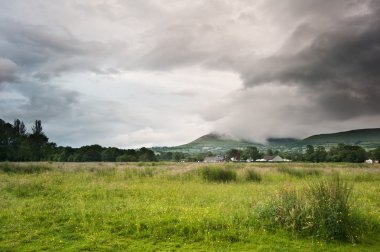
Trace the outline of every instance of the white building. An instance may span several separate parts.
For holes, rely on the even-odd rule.
[[[218,156],[205,157],[204,162],[209,163],[213,163],[224,162],[225,160],[223,156],[218,155]]]
[[[373,164],[373,160],[371,159],[369,159],[365,161],[365,163],[372,164]]]
[[[263,160],[264,159],[269,162],[284,162],[284,159],[277,155],[275,156],[264,156]]]

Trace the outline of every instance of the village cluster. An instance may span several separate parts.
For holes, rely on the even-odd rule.
[[[234,157],[230,158],[225,157],[220,155],[215,156],[205,157],[204,161],[202,162],[209,163],[229,162],[290,162],[293,160],[285,159],[278,155],[272,156],[264,156],[263,158],[254,160],[249,158],[250,159],[243,160],[239,160]],[[366,162],[364,163],[370,164],[379,163],[379,160],[376,160],[368,159],[364,161]]]
[[[219,155],[215,156],[206,157],[204,160],[205,163],[209,163],[228,162],[291,162],[291,160],[282,158],[278,155],[272,156],[264,156],[263,158],[254,160],[250,158],[245,160],[239,160],[234,157],[233,157],[229,159],[223,156]]]

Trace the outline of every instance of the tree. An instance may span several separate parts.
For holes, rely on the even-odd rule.
[[[14,124],[13,126],[15,130],[18,135],[23,136],[26,134],[26,128],[24,122],[23,122],[18,119],[16,119],[15,121],[14,119]]]
[[[121,155],[121,151],[119,149],[115,148],[107,148],[101,152],[101,160],[105,162],[115,162],[117,157]]]
[[[318,146],[314,154],[315,162],[319,163],[320,162],[324,162],[326,161],[327,153],[324,146]]]
[[[313,162],[315,161],[315,157],[314,148],[312,145],[307,145],[306,148],[306,161]]]
[[[10,123],[6,123],[6,122],[0,119],[0,160],[5,161],[3,160],[8,160],[12,161],[14,159],[15,153],[16,136],[15,131],[13,127]]]
[[[361,163],[365,161],[367,157],[367,153],[366,152],[362,147],[358,146],[348,145],[342,144],[338,144],[338,146],[334,147],[331,148],[328,154],[328,161],[337,162],[348,162]]]
[[[29,135],[29,138],[32,156],[32,160],[34,161],[38,161],[42,160],[43,156],[43,148],[46,147],[47,142],[48,144],[48,139],[45,135],[43,131],[41,120],[36,120],[34,126],[32,126],[32,134]]]
[[[375,160],[380,160],[380,147],[377,147],[376,149],[371,152],[371,157]]]
[[[157,161],[156,157],[153,151],[148,149],[144,147],[142,147],[138,152],[138,157],[139,161]]]
[[[88,162],[101,161],[101,152],[103,151],[103,147],[100,146],[100,145],[94,144],[96,145],[84,146],[79,149],[80,156],[80,160],[77,161]]]
[[[267,153],[266,154],[270,156],[272,156],[274,154],[272,149],[268,148],[270,149],[267,149]]]
[[[182,161],[180,160],[185,159],[185,154],[181,152],[174,152],[173,155],[173,160],[177,162]]]
[[[36,120],[34,126],[32,126],[32,134],[40,135],[44,134],[43,131],[41,120]]]
[[[229,159],[240,160],[241,155],[241,151],[237,149],[231,149],[227,152],[227,156]]]
[[[247,147],[244,152],[244,156],[247,158],[249,158],[253,160],[255,160],[261,158],[262,156],[258,149],[256,149],[258,148],[253,146],[251,147]]]

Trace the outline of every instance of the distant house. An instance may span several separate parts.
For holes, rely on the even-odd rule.
[[[285,160],[279,156],[278,155],[276,156],[264,156],[264,158],[263,159],[268,162],[283,162],[288,160]]]
[[[257,159],[254,161],[259,162],[267,162],[267,160],[265,159]]]
[[[223,156],[218,155],[218,156],[205,157],[204,162],[209,163],[213,163],[224,162],[225,160]]]
[[[372,164],[373,164],[373,160],[371,159],[369,159],[365,161],[365,163]]]

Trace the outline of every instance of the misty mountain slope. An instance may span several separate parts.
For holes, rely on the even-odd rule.
[[[245,148],[251,146],[255,146],[259,148],[265,147],[260,144],[242,140],[234,139],[228,136],[214,133],[212,133],[203,136],[187,144],[181,145],[177,147],[183,150],[187,150],[190,152],[198,152],[202,151],[203,152],[210,151],[216,153],[221,153],[234,148],[239,149]]]
[[[256,146],[259,150],[264,151],[269,148],[276,150],[287,151],[300,151],[308,144],[316,146],[321,145],[328,147],[335,146],[341,143],[355,145],[359,145],[365,148],[375,148],[380,146],[380,128],[376,128],[374,129],[361,129],[335,133],[314,135],[301,140],[302,139],[286,138],[269,138],[266,144],[261,144],[237,139],[221,134],[213,133],[202,136],[191,142],[183,145],[172,147],[155,147],[154,150],[159,152],[161,151],[165,152],[169,151],[174,152],[196,153],[209,151],[216,154],[225,152],[231,149],[243,149],[250,146]]]
[[[231,149],[242,149],[251,146],[255,146],[260,149],[265,149],[264,145],[247,141],[235,139],[226,135],[214,133],[212,133],[202,136],[191,142],[186,144],[173,147],[158,147],[152,148],[156,151],[162,151],[181,152],[192,153],[207,152],[209,151],[215,153],[223,153]]]

